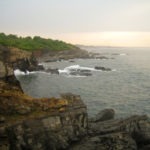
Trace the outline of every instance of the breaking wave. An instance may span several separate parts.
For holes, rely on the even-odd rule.
[[[59,73],[65,73],[69,74],[70,72],[82,70],[91,71],[97,71],[93,68],[87,67],[82,67],[79,65],[71,65],[73,66],[65,67],[63,70],[59,69]]]
[[[39,73],[45,73],[47,72],[39,71],[35,71],[29,72],[28,70],[25,72],[22,71],[18,69],[17,69],[15,70],[14,71],[14,75],[17,76],[27,75]]]

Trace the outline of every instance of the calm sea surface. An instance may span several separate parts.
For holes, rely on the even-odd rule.
[[[116,110],[117,117],[123,117],[128,116],[132,114],[145,114],[150,115],[150,48],[108,48],[95,47],[86,49],[89,51],[97,52],[110,58],[105,60],[97,59],[75,59],[74,62],[65,61],[49,63],[43,63],[46,68],[59,68],[62,72],[60,75],[56,75],[47,73],[35,73],[27,75],[20,75],[16,77],[21,81],[22,87],[26,93],[34,97],[51,97],[53,96],[58,97],[60,93],[64,93],[69,92],[80,95],[84,102],[87,106],[89,115],[91,116],[95,114],[99,111],[106,108],[112,108]],[[70,67],[71,66],[75,66],[79,68],[86,67],[92,69],[96,66],[101,66],[110,68],[113,70],[108,72],[100,71],[92,71],[92,76],[85,77],[75,76],[69,76],[63,72],[66,67]]]

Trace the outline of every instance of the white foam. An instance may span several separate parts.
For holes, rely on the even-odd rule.
[[[25,75],[25,72],[23,72],[18,69],[14,70],[15,77],[16,76]]]
[[[70,78],[84,78],[88,76],[86,76],[74,75],[68,75],[65,77]]]
[[[57,71],[59,71],[59,73],[67,73],[68,74],[73,70],[77,71],[78,69],[82,70],[86,70],[95,71],[95,69],[94,68],[86,67],[82,67],[79,65],[74,65],[67,67],[62,70],[61,69]]]
[[[112,69],[112,71],[118,71],[116,69]]]
[[[34,72],[30,72],[28,71],[24,72],[18,69],[14,70],[14,72],[15,76],[19,76],[24,75],[34,74],[38,72],[32,71]]]

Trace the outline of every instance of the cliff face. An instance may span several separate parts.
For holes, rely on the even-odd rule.
[[[39,70],[44,69],[40,67],[42,66],[38,66],[38,63],[36,59],[33,55],[32,53],[25,51],[15,48],[10,48],[2,46],[0,46],[0,60],[5,64],[7,64],[5,65],[13,70],[14,69],[20,69],[22,71],[26,72],[28,69],[28,71]]]
[[[12,124],[7,126],[5,132],[5,136],[6,136],[5,140],[8,142],[7,145],[11,150],[20,150],[25,149],[38,150],[46,150],[53,149],[51,150],[60,149],[64,149],[68,147],[70,142],[79,140],[81,136],[85,135],[87,131],[86,132],[87,126],[87,117],[86,110],[85,106],[78,97],[76,97],[72,95],[70,95],[72,99],[61,100],[51,101],[51,99],[49,105],[44,106],[50,108],[41,108],[44,110],[39,110],[34,114],[32,111],[32,115],[34,115],[34,119],[33,116],[27,117],[23,121],[16,123],[13,126]],[[45,103],[41,104],[41,101],[40,103],[41,107],[45,107],[41,105],[45,105]],[[61,103],[56,102],[61,101]],[[50,104],[53,103],[55,104]]]
[[[28,53],[25,53],[16,49],[9,49],[3,47],[0,51],[0,149],[5,150],[24,150],[30,149],[41,150],[58,149],[67,148],[70,142],[78,140],[79,138],[87,133],[87,116],[86,107],[83,103],[79,96],[77,96],[70,94],[62,95],[61,98],[49,98],[35,99],[25,94],[22,90],[20,84],[15,77],[13,71],[14,66],[18,67],[21,62],[25,62],[22,64],[26,65],[26,62],[29,62],[28,67],[35,66],[28,60],[32,60],[32,55]]]

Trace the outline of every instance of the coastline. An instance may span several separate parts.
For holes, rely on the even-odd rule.
[[[59,149],[74,149],[72,150],[84,149],[91,150],[100,148],[106,150],[110,148],[118,150],[131,149],[145,149],[150,147],[150,122],[148,116],[132,116],[128,118],[124,119],[114,119],[115,112],[112,110],[106,110],[98,114],[95,118],[89,119],[88,116],[86,107],[79,95],[74,95],[69,93],[61,95],[61,99],[53,98],[49,98],[35,99],[25,94],[21,88],[20,83],[16,79],[13,72],[14,66],[20,69],[25,70],[29,68],[34,70],[37,69],[37,62],[33,61],[32,63],[33,57],[32,55],[22,53],[20,50],[16,50],[14,55],[11,49],[1,49],[1,55],[0,64],[1,68],[0,77],[0,111],[0,146],[4,149],[2,150],[13,149],[17,150],[24,149],[33,149],[46,150],[50,149],[54,150]]]

